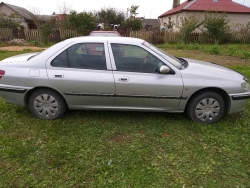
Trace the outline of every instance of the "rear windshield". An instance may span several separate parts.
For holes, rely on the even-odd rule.
[[[117,33],[107,32],[93,32],[89,35],[92,36],[112,36],[110,37],[114,36],[113,37],[121,36]]]

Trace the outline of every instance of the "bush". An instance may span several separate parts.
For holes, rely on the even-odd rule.
[[[178,42],[176,45],[176,49],[183,50],[187,48],[186,44],[182,42]]]
[[[187,18],[183,17],[182,19],[181,17],[181,22],[180,31],[182,38],[182,40],[186,43],[190,42],[190,33],[194,31],[194,30],[198,28],[202,25],[203,21],[199,20],[201,19],[195,15],[193,15]]]
[[[41,46],[40,42],[36,41],[30,41],[30,44],[36,46],[40,47]]]
[[[246,51],[243,51],[243,58],[246,59],[250,59],[250,52]]]
[[[200,49],[200,45],[196,43],[189,43],[188,45],[188,49],[193,50],[199,50]]]
[[[227,50],[227,55],[232,56],[234,56],[236,52],[236,50],[237,50],[235,45],[230,45]]]
[[[208,51],[209,53],[213,55],[217,55],[221,53],[221,49],[219,45],[217,44],[213,45],[208,49]]]
[[[226,14],[217,13],[211,12],[209,12],[205,14],[204,23],[203,21],[203,26],[201,29],[206,40],[214,40],[218,43],[224,43],[228,41],[228,33],[230,33],[230,28],[228,25],[229,21]]]

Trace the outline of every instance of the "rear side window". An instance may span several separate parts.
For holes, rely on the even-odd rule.
[[[107,69],[106,65],[106,61],[104,45],[101,43],[79,43],[81,44],[76,44],[70,47],[57,56],[51,63],[51,66],[56,67],[76,68],[85,69],[90,69],[105,70]]]

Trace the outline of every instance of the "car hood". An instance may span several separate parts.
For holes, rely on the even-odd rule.
[[[7,58],[1,61],[2,62],[19,62],[28,61],[28,59],[38,54],[40,52],[35,52],[33,53],[28,53],[14,56]]]
[[[185,57],[186,62],[187,60],[189,64],[187,68],[183,70],[183,72],[195,74],[210,75],[222,77],[225,77],[237,79],[243,79],[244,77],[243,75],[235,71],[225,67],[219,65],[214,63],[205,62],[197,60],[190,59],[186,59]]]

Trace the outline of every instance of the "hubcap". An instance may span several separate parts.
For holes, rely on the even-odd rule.
[[[208,98],[201,100],[197,105],[195,111],[197,119],[198,117],[201,121],[205,121],[204,122],[213,120],[219,114],[220,110],[220,105],[217,100],[216,100],[212,98]]]
[[[53,96],[47,94],[44,94],[37,96],[34,102],[34,107],[38,114],[44,117],[51,117],[55,115],[57,113],[58,109],[58,104],[56,100]]]

